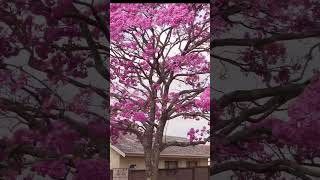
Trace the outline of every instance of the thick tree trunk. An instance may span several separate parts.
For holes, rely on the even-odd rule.
[[[150,180],[158,180],[158,167],[150,167],[152,168],[147,168],[146,172],[146,176],[147,178],[145,179]]]
[[[158,180],[158,170],[160,154],[160,146],[159,141],[156,137],[155,143],[153,143],[153,146],[148,146],[144,148],[145,154],[146,174],[147,180]]]
[[[160,153],[162,150],[163,131],[166,123],[165,122],[164,118],[167,115],[163,115],[156,132],[153,134],[154,128],[152,125],[150,129],[145,135],[145,138],[143,142],[145,157],[146,170],[146,174],[147,180],[158,180],[158,176],[159,172],[158,167],[159,165]]]
[[[158,173],[159,157],[160,153],[159,150],[154,151],[152,150],[148,150],[148,153],[145,153],[146,172],[146,174],[147,180],[158,180]]]

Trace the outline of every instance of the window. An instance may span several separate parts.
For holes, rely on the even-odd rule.
[[[136,168],[136,164],[130,164],[129,166],[129,170],[132,170]]]
[[[178,168],[178,161],[165,161],[165,168],[168,169],[174,169]]]
[[[196,161],[187,161],[187,167],[197,167],[198,166],[198,162]]]

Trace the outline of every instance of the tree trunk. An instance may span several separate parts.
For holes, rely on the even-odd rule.
[[[152,148],[153,149],[149,148],[145,148],[145,158],[146,170],[146,174],[147,180],[158,180],[158,169],[160,153],[160,148],[154,148],[158,146],[157,145]]]
[[[146,169],[146,174],[147,180],[158,180],[158,175],[159,170],[158,170],[160,155],[162,144],[163,135],[163,131],[165,126],[165,122],[163,119],[162,123],[160,123],[153,140],[153,126],[151,126],[150,133],[145,134],[145,138],[146,138],[143,144],[144,146],[145,159]]]
[[[153,167],[150,168],[150,167],[146,169],[146,176],[147,178],[145,179],[150,180],[158,180],[158,167],[153,166]]]
[[[145,156],[146,170],[146,174],[147,180],[158,180],[158,172],[159,158],[160,154],[159,150],[148,150],[147,152],[146,150]]]

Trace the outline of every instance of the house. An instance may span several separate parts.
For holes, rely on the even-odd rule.
[[[208,166],[208,160],[210,156],[210,145],[198,145],[196,146],[181,147],[175,146],[169,147],[160,153],[159,169],[167,169],[182,168],[200,166]],[[120,138],[117,144],[112,144],[110,150],[110,169],[119,168],[127,168],[139,170],[145,170],[144,154],[142,144],[137,140],[135,135],[126,135]],[[186,138],[170,136],[165,136],[163,141],[188,141],[188,139]]]

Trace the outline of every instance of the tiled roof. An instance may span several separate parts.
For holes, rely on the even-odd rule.
[[[210,156],[210,146],[208,145],[197,145],[195,146],[182,147],[176,146],[171,146],[167,148],[163,151],[161,152],[161,156],[177,156],[198,157],[205,157],[209,158]],[[133,155],[143,155],[143,148],[141,144],[135,135],[125,135],[118,140],[117,144],[112,144],[128,156]],[[169,141],[188,142],[187,138],[171,136],[165,136],[163,141],[171,142]]]

